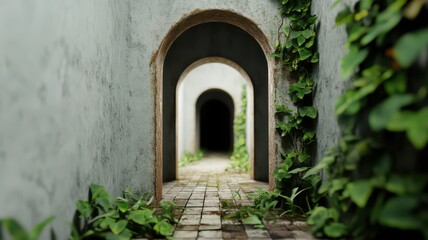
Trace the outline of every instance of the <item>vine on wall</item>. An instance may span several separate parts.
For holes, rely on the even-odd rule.
[[[283,105],[276,105],[277,117],[277,122],[276,127],[284,141],[283,160],[277,167],[274,172],[274,176],[277,182],[277,187],[283,195],[291,196],[298,192],[305,193],[295,197],[293,204],[297,205],[302,211],[307,210],[316,200],[313,192],[313,188],[320,179],[318,175],[313,175],[303,178],[304,174],[309,170],[312,164],[311,159],[311,146],[315,140],[314,121],[317,116],[317,111],[312,104],[312,96],[314,84],[311,75],[312,65],[318,62],[318,54],[315,44],[316,39],[315,26],[318,17],[310,14],[311,6],[311,0],[294,1],[288,0],[279,0],[283,22],[287,19],[290,22],[284,28],[282,24],[279,30],[279,41],[273,56],[282,62],[282,64],[288,67],[292,78],[295,82],[289,87],[288,92],[296,108],[295,110],[288,108]]]
[[[428,66],[427,62],[428,34],[428,2],[421,0],[360,0],[353,8],[346,6],[337,16],[336,21],[337,25],[345,25],[348,36],[347,48],[349,52],[342,59],[341,66],[343,78],[349,78],[353,86],[337,100],[336,113],[344,127],[340,143],[329,151],[320,164],[306,173],[305,177],[311,176],[323,169],[327,175],[318,192],[322,195],[326,205],[314,208],[307,222],[312,226],[312,232],[318,237],[364,239],[428,239],[428,192],[427,162],[428,156],[427,144],[428,140]]]
[[[245,172],[249,172],[249,159],[246,141],[246,137],[247,109],[247,91],[244,85],[242,89],[241,100],[241,110],[238,115],[234,120],[234,136],[235,140],[234,142],[233,151],[230,158],[230,162],[231,166],[227,169],[228,171]]]

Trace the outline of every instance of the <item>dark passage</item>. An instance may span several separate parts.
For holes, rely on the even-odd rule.
[[[230,152],[233,148],[233,121],[234,105],[232,97],[224,91],[219,89],[211,89],[201,94],[198,99],[196,105],[196,116],[197,132],[199,132],[199,149],[208,152]]]
[[[206,151],[213,152],[226,152],[231,151],[232,147],[231,138],[232,133],[231,118],[231,114],[226,104],[218,100],[210,100],[203,104],[200,111],[200,148]]]

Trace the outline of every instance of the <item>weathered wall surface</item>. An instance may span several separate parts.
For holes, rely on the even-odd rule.
[[[334,110],[336,100],[343,92],[346,87],[346,82],[342,80],[340,70],[340,59],[345,53],[344,45],[347,39],[344,27],[335,27],[335,18],[341,7],[332,8],[333,1],[312,1],[312,13],[318,16],[319,21],[318,40],[318,49],[320,56],[318,65],[315,69],[314,74],[314,81],[316,85],[316,89],[314,97],[314,105],[318,108],[317,131],[317,141],[316,162],[320,161],[323,157],[324,153],[334,144],[338,142],[340,130]]]
[[[13,215],[28,228],[49,215],[56,215],[57,219],[53,225],[59,239],[66,239],[75,208],[75,200],[87,198],[89,183],[100,183],[114,194],[119,194],[128,184],[139,190],[153,191],[154,161],[152,119],[149,113],[153,111],[150,96],[150,78],[128,78],[127,70],[142,63],[129,64],[128,57],[134,46],[127,39],[128,7],[125,1],[49,0],[39,1],[1,0],[0,5],[0,202],[0,218]],[[49,239],[46,235],[40,239]]]

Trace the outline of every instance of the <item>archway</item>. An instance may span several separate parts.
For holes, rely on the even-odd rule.
[[[156,148],[157,152],[156,181],[156,197],[161,197],[162,182],[176,179],[175,138],[175,109],[170,106],[175,106],[175,91],[180,74],[193,62],[204,57],[215,56],[226,58],[240,65],[248,74],[252,81],[254,89],[254,123],[256,127],[254,134],[256,141],[254,149],[254,179],[273,183],[270,170],[274,165],[275,146],[273,142],[274,137],[273,88],[273,62],[267,60],[266,56],[272,51],[268,41],[260,29],[250,20],[236,13],[223,10],[204,10],[206,11],[195,12],[185,18],[172,28],[162,43],[156,59],[157,104],[156,121],[156,131],[157,135]]]
[[[226,153],[231,151],[233,147],[233,126],[234,106],[232,97],[225,92],[224,91],[215,89],[216,90],[209,90],[205,92],[198,98],[196,106],[197,126],[196,132],[199,137],[199,148],[207,152],[222,152]]]

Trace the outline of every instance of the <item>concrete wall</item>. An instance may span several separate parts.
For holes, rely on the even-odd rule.
[[[338,142],[340,134],[340,128],[334,111],[337,98],[343,93],[348,84],[341,78],[340,67],[340,59],[346,53],[344,46],[347,39],[346,32],[344,27],[335,27],[335,18],[341,7],[331,8],[335,1],[331,0],[329,1],[312,1],[312,14],[318,15],[318,50],[320,55],[319,62],[314,71],[314,80],[316,88],[314,98],[314,104],[318,110],[317,129],[316,133],[317,137],[317,148],[315,161],[318,162],[323,158],[325,152],[332,146]],[[348,0],[347,3],[352,4],[355,0]]]
[[[196,122],[197,116],[196,103],[201,94],[210,89],[220,89],[226,92],[232,97],[234,104],[234,111],[233,116],[237,116],[241,110],[241,97],[243,86],[246,86],[248,98],[247,104],[248,114],[248,132],[253,126],[249,120],[252,120],[253,94],[252,85],[246,85],[251,83],[250,79],[245,79],[240,72],[230,66],[223,63],[212,62],[201,65],[194,68],[178,83],[177,91],[177,160],[180,160],[184,151],[194,152],[199,150],[199,129],[197,129],[198,123]],[[249,132],[246,136],[250,136]]]
[[[127,31],[129,6],[126,1],[106,0],[89,1],[85,0],[46,0],[42,1],[2,0],[0,4],[0,218],[7,216],[16,217],[28,228],[49,215],[56,215],[57,219],[53,225],[58,239],[66,239],[69,233],[76,200],[87,198],[89,183],[100,183],[114,194],[120,194],[122,189],[129,185],[139,190],[153,191],[154,167],[152,104],[150,94],[151,87],[147,62],[139,63],[129,56],[140,48],[130,41],[130,35]],[[129,70],[139,65],[146,65],[144,77],[136,76],[135,71],[128,75]],[[40,239],[48,239],[46,234]]]

